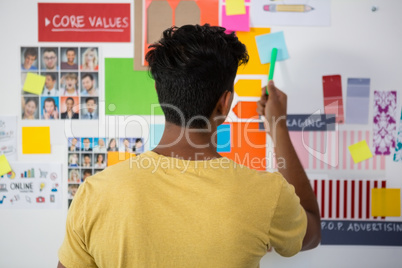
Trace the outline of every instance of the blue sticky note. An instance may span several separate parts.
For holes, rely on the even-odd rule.
[[[217,152],[221,152],[223,153],[230,152],[231,150],[231,127],[232,126],[223,124],[223,125],[218,126],[217,131]]]
[[[271,33],[269,34],[259,35],[255,37],[258,51],[261,63],[263,64],[270,63],[271,53],[271,52],[273,48],[278,48],[277,61],[281,61],[285,60],[289,58],[289,56],[285,41],[283,32],[281,31],[282,32]]]
[[[162,137],[164,131],[165,125],[163,124],[152,124],[150,127],[150,143],[149,150],[153,150],[159,143]]]

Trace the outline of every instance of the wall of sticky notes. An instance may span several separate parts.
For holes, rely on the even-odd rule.
[[[2,251],[0,267],[53,267],[57,262],[57,252],[64,236],[65,220],[69,202],[89,170],[93,174],[104,167],[95,167],[95,157],[102,155],[106,166],[127,159],[132,153],[124,149],[113,151],[94,150],[87,153],[81,151],[84,137],[92,139],[92,149],[98,146],[101,138],[107,147],[113,137],[129,138],[131,143],[140,138],[144,145],[141,151],[152,149],[158,144],[164,129],[163,113],[159,108],[150,109],[157,101],[152,79],[147,75],[143,60],[146,45],[158,38],[161,30],[173,22],[183,24],[194,21],[219,23],[234,32],[246,46],[250,55],[249,65],[239,68],[234,87],[235,95],[229,118],[218,130],[218,152],[258,170],[274,170],[280,163],[276,163],[271,139],[264,133],[262,124],[255,112],[255,104],[268,80],[270,47],[279,47],[274,76],[275,84],[288,95],[288,124],[292,141],[310,180],[318,201],[322,218],[322,243],[317,249],[284,259],[272,251],[262,259],[260,267],[399,267],[402,241],[401,197],[402,145],[401,77],[402,41],[398,28],[402,23],[402,2],[398,0],[375,1],[319,0],[301,1],[179,0],[120,0],[116,2],[131,4],[131,42],[38,42],[38,35],[38,2],[27,0],[14,1],[4,0],[0,9],[1,36],[6,37],[1,49],[0,82],[0,212],[0,247]],[[97,75],[97,120],[43,120],[44,80],[41,69],[42,57],[33,62],[29,70],[23,71],[24,59],[20,56],[29,48],[36,48],[39,56],[46,47],[57,48],[60,57],[68,47],[76,48],[77,54],[89,47],[98,47],[98,68],[89,73]],[[58,107],[59,119],[67,106],[67,96],[59,93],[58,97],[48,94]],[[82,71],[77,67],[79,95],[71,97],[75,103],[82,103]],[[60,92],[64,70],[54,70]],[[72,152],[72,137],[78,137],[80,150]],[[19,182],[29,192],[25,194],[14,189]],[[84,160],[86,154],[92,157],[88,168]],[[106,0],[89,0],[90,3],[110,3]],[[41,209],[49,202],[51,209]],[[80,115],[85,111],[73,110]],[[28,118],[21,119],[25,111]],[[49,176],[57,172],[57,178]],[[148,22],[149,28],[142,27]]]

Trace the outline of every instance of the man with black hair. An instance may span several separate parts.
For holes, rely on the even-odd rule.
[[[42,69],[48,71],[56,71],[58,70],[58,66],[57,61],[58,59],[56,50],[58,49],[55,48],[45,48],[43,51],[43,56]]]
[[[291,256],[300,251],[316,247],[320,240],[320,217],[317,203],[309,182],[290,141],[284,119],[274,125],[277,119],[286,117],[286,95],[274,86],[272,82],[268,85],[269,99],[264,90],[258,105],[260,114],[266,117],[271,133],[276,130],[276,155],[286,159],[286,166],[273,173],[252,170],[218,154],[216,148],[216,131],[218,126],[223,123],[230,109],[233,98],[234,81],[238,66],[247,63],[248,57],[245,47],[234,34],[226,34],[225,29],[220,27],[186,25],[179,28],[173,27],[164,31],[162,39],[151,46],[146,56],[160,102],[166,118],[165,130],[158,146],[152,150],[108,168],[87,180],[80,188],[73,201],[67,218],[66,235],[59,253],[59,267],[168,267],[258,267],[260,259],[271,247],[284,256]]]
[[[61,69],[64,70],[77,70],[78,68],[78,63],[77,65],[75,58],[76,60],[76,49],[72,48],[67,48],[66,52],[66,56],[67,60],[66,62],[61,62]]]
[[[45,78],[45,84],[44,89],[42,93],[42,95],[47,96],[57,96],[59,95],[59,91],[56,88],[57,83],[56,82],[56,74],[58,73],[46,73]]]
[[[29,71],[37,71],[38,69],[34,64],[37,58],[38,53],[37,48],[29,47],[24,51],[24,61],[22,65],[21,66],[22,70]]]

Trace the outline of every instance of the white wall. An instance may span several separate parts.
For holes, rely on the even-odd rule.
[[[276,84],[289,94],[289,113],[310,113],[323,108],[321,76],[331,74],[341,74],[345,97],[346,91],[346,77],[371,77],[371,90],[397,90],[400,101],[402,92],[402,54],[400,50],[402,46],[402,1],[396,0],[332,0],[332,27],[273,27],[272,32],[284,30],[290,56],[290,60],[278,63],[276,73]],[[67,209],[49,211],[41,210],[0,210],[0,267],[55,267],[57,263],[57,251],[63,238]],[[20,115],[20,46],[43,46],[56,44],[37,42],[37,0],[0,0],[1,45],[0,56],[2,60],[0,67],[0,115]],[[402,259],[402,247],[348,246],[322,246],[310,252],[301,253],[290,259],[280,257],[274,253],[267,254],[262,260],[261,267],[400,267]],[[18,161],[60,162],[65,163],[66,145],[64,130],[64,122],[24,121],[19,120],[18,126],[51,125],[52,154],[41,156],[23,156],[19,147]],[[103,57],[133,57],[133,43],[99,43]],[[402,182],[399,175],[402,170],[402,164],[393,163],[388,157],[386,176],[391,186],[401,188]],[[98,126],[95,122],[77,123],[74,127],[77,131],[76,135],[98,135],[98,129],[104,130],[105,126]],[[341,129],[357,129],[358,125],[341,126]],[[379,9],[376,13],[371,12],[371,5],[377,5]],[[133,135],[135,129],[132,125],[126,131]],[[67,182],[64,182],[64,197],[67,193]],[[70,43],[58,43],[57,46],[66,46]],[[114,2],[98,0],[84,2]],[[67,208],[67,197],[62,207]],[[370,130],[372,125],[362,127]],[[398,110],[398,118],[401,110],[399,103]],[[84,46],[90,44],[83,43],[77,45]],[[124,3],[133,1],[120,0]],[[80,2],[64,0],[63,2]],[[66,175],[66,167],[62,170]]]

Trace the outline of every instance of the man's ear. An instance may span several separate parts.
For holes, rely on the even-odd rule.
[[[233,92],[227,91],[225,91],[221,96],[218,102],[218,107],[217,111],[222,115],[226,116],[229,113],[233,99]]]

